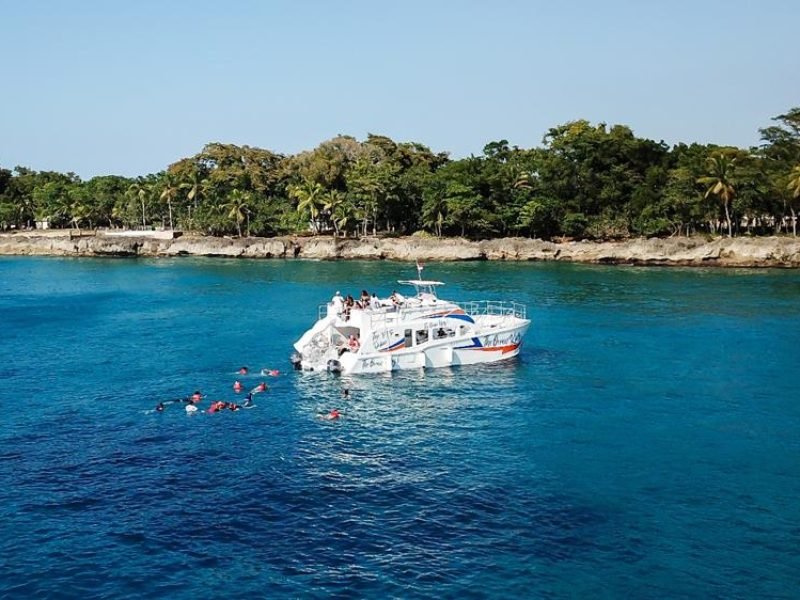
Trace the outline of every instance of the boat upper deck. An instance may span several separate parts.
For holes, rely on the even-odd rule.
[[[424,298],[410,298],[398,305],[382,304],[377,307],[369,306],[365,308],[353,307],[348,311],[343,311],[337,316],[343,323],[361,327],[366,326],[375,327],[428,318],[442,318],[459,315],[474,317],[486,315],[514,317],[521,319],[526,319],[527,310],[525,305],[514,301],[504,301],[486,300],[468,301],[460,304],[440,299],[422,297]],[[326,303],[318,306],[318,320],[336,314],[332,303]]]

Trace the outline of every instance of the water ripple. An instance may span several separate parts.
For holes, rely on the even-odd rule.
[[[495,281],[497,297],[520,294],[535,322],[519,360],[492,365],[354,378],[289,372],[270,380],[270,392],[256,396],[256,410],[188,417],[179,404],[154,414],[154,404],[201,389],[212,398],[234,399],[231,385],[241,364],[285,369],[287,349],[312,317],[292,308],[314,305],[334,287],[356,287],[363,278],[404,279],[406,266],[392,263],[347,264],[222,261],[0,261],[0,277],[16,287],[0,297],[0,314],[8,316],[0,356],[0,404],[5,410],[0,437],[0,501],[6,510],[0,526],[0,598],[382,597],[425,598],[549,597],[793,597],[796,584],[800,532],[798,455],[800,418],[791,376],[798,357],[798,274],[591,269],[563,265],[440,265],[455,297],[473,297]],[[343,413],[337,422],[317,418],[334,407]]]

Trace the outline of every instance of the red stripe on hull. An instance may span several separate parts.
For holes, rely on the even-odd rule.
[[[513,344],[501,346],[489,347],[469,348],[472,350],[477,350],[487,352],[495,352],[500,351],[504,354],[511,352],[519,348],[520,344],[519,343]]]

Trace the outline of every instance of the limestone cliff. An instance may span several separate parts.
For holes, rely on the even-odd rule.
[[[105,256],[136,256],[163,257],[188,255],[239,258],[300,258],[326,260],[347,259],[372,259],[442,261],[482,260],[557,261],[612,264],[745,267],[800,267],[800,237],[718,238],[709,241],[703,238],[637,239],[615,242],[569,242],[559,243],[523,238],[507,238],[472,242],[466,240],[407,237],[399,238],[371,238],[291,237],[235,239],[185,235],[178,237],[149,235],[101,233],[78,236],[65,232],[19,232],[0,235],[0,255]]]

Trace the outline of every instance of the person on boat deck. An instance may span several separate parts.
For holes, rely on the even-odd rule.
[[[393,291],[390,297],[393,303],[397,306],[401,305],[405,300],[405,297],[403,296],[395,290],[396,291]]]
[[[345,320],[349,320],[350,316],[350,313],[354,306],[355,302],[352,296],[348,294],[344,301],[344,316]]]
[[[332,304],[336,313],[337,314],[341,314],[343,310],[344,306],[344,299],[341,295],[339,291],[337,290],[331,301],[331,305]]]
[[[371,299],[370,302],[370,307],[374,310],[380,310],[381,306],[381,303],[376,294],[373,294]]]
[[[363,308],[367,308],[370,304],[371,296],[367,290],[362,290],[360,299]]]
[[[355,336],[351,334],[349,337],[348,342],[348,347],[351,352],[357,352],[360,346],[359,340]]]

